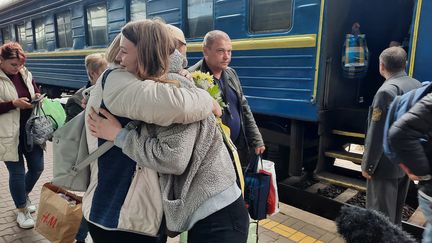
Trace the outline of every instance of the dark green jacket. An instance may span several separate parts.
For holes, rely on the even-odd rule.
[[[229,67],[222,73],[224,82],[227,82],[230,87],[236,92],[238,100],[240,105],[239,109],[240,113],[241,130],[238,140],[234,141],[236,146],[240,153],[249,153],[250,148],[254,151],[255,148],[262,146],[264,146],[264,142],[257,126],[250,108],[242,90],[239,78],[237,74],[234,69]],[[204,59],[202,59],[194,65],[187,69],[191,72],[199,70],[203,72],[211,72],[207,67],[207,65],[203,65]],[[242,163],[245,163],[244,159],[242,159]]]

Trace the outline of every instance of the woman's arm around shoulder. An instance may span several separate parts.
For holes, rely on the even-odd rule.
[[[136,120],[140,120],[149,123],[165,126],[175,123],[181,123],[186,124],[201,120],[207,117],[212,113],[213,105],[213,101],[210,95],[206,91],[196,88],[188,89],[176,87],[172,85],[148,80],[142,81],[137,79],[131,74],[123,70],[115,70],[108,76],[103,94],[104,102],[107,107],[114,115],[126,117]]]
[[[129,130],[123,129],[117,136],[115,140],[115,144],[122,148],[123,153],[128,156],[139,164],[157,171],[164,174],[171,174],[178,175],[183,174],[188,165],[192,155],[194,145],[200,124],[194,123],[185,125],[181,124],[172,125],[168,127],[162,127],[154,125],[142,124],[140,132],[136,130]]]

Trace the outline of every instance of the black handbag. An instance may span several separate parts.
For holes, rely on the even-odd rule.
[[[271,178],[270,175],[262,173],[257,172],[257,166],[259,162],[263,163],[260,155],[254,160],[250,161],[245,170],[245,195],[244,199],[251,218],[257,220],[265,219],[267,214],[267,199],[269,194]]]

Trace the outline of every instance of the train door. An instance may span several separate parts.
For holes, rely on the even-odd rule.
[[[320,143],[318,164],[316,172],[323,179],[336,180],[344,184],[364,189],[364,182],[359,171],[362,158],[362,151],[367,123],[368,109],[378,88],[382,85],[384,79],[380,76],[378,68],[379,64],[378,57],[383,50],[391,45],[402,45],[405,49],[409,50],[410,37],[413,37],[410,29],[415,8],[415,0],[382,0],[378,1],[370,0],[333,0],[326,3],[326,20],[324,26],[324,33],[322,63],[325,69],[321,105],[319,112],[319,121]],[[352,32],[352,27],[356,22],[360,27],[360,32],[366,36],[367,45],[369,49],[369,66],[365,77],[348,78],[343,75],[342,68],[342,57],[345,35]],[[342,158],[341,166],[336,166],[335,161],[339,164]]]

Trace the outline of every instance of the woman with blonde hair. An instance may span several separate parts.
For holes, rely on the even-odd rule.
[[[87,128],[93,136],[113,141],[118,148],[139,166],[157,171],[159,175],[160,190],[162,194],[162,203],[169,235],[173,236],[184,231],[188,231],[188,242],[228,242],[239,243],[246,242],[248,233],[249,217],[239,188],[236,183],[236,177],[232,161],[223,141],[222,136],[216,125],[216,120],[214,116],[210,116],[200,121],[188,124],[175,124],[165,127],[143,122],[138,130],[132,130],[122,129],[122,121],[103,109],[99,109],[101,117],[95,111],[90,112],[87,122]],[[117,58],[125,69],[141,79],[146,79],[150,78],[164,82],[166,72],[170,69],[169,56],[173,50],[169,40],[169,34],[161,21],[155,20],[144,20],[146,21],[129,23],[122,28],[119,54]],[[155,95],[154,99],[159,103],[170,102]],[[138,107],[146,104],[134,103],[130,105]],[[181,80],[182,76],[177,76],[175,80]],[[189,82],[183,80],[181,84]]]

